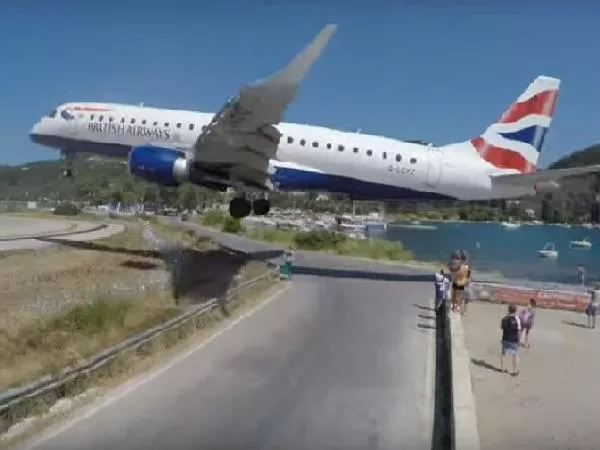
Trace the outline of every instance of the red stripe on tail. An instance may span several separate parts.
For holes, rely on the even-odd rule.
[[[523,102],[515,103],[504,113],[498,123],[514,123],[526,116],[534,114],[547,116],[551,118],[553,117],[558,97],[558,90],[548,90],[537,94]]]
[[[481,137],[477,137],[470,141],[482,158],[496,167],[503,169],[515,169],[523,173],[530,173],[535,171],[536,167],[525,159],[523,155],[517,152],[507,149],[495,146],[488,143]]]

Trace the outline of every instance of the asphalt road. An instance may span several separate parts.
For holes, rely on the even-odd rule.
[[[397,280],[380,280],[372,266],[352,267],[351,277],[345,267],[326,267],[330,272],[319,272],[319,261],[311,260],[309,254],[306,266],[316,270],[305,275],[295,275],[287,290],[207,343],[155,372],[122,388],[78,415],[78,419],[41,437],[36,446],[21,447],[41,449],[290,449],[430,449],[433,416],[434,334],[432,314],[423,310],[431,301],[431,283],[396,268]]]

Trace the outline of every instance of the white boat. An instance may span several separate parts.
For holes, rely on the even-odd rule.
[[[538,250],[538,254],[540,257],[549,258],[557,258],[558,256],[558,252],[556,249],[555,245],[552,243],[547,243],[542,250]]]
[[[519,228],[521,225],[520,223],[510,222],[503,222],[502,221],[501,226],[508,230],[511,230]]]
[[[587,237],[582,240],[575,240],[570,242],[571,247],[580,248],[591,248],[592,244],[589,238]]]

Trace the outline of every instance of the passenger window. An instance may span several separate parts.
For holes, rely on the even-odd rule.
[[[202,132],[203,131],[205,131],[207,127],[204,125],[201,127]]]
[[[114,119],[111,115],[111,117],[109,117],[109,121],[111,124],[114,120]]]
[[[313,142],[312,145],[314,148],[318,148],[318,142]]]
[[[303,146],[306,144],[306,141],[303,139],[300,140],[300,145]]]
[[[413,157],[413,158],[410,159],[410,163],[413,164],[415,164],[417,161],[417,159]]]
[[[154,123],[153,121],[153,126],[157,126],[158,124],[158,123],[156,120]]]
[[[95,115],[94,117],[94,114],[91,114],[90,117],[90,121],[94,119]]]
[[[54,118],[56,116],[57,112],[56,108],[55,110],[51,111],[48,115],[47,113],[47,117],[52,118]]]
[[[339,151],[343,151],[344,150],[344,146],[343,145],[339,145],[338,148]]]
[[[145,125],[147,121],[144,119],[142,121],[142,125]]]
[[[367,150],[366,154],[369,156],[372,156],[372,152],[373,154],[372,150],[368,149],[370,150]]]
[[[384,160],[387,159],[387,154],[388,153],[384,152],[382,153],[382,157]]]
[[[177,128],[181,128],[181,123],[177,123],[176,126]]]
[[[103,115],[100,115],[98,119],[99,122],[102,122],[103,120]]]
[[[189,124],[189,130],[193,130],[194,128],[194,124]]]
[[[402,159],[402,158],[400,154],[396,154],[396,158],[395,156],[396,162],[400,162]]]
[[[165,124],[164,122],[164,127],[169,127],[169,123],[167,121]]]
[[[330,143],[327,144],[327,149],[331,149],[332,148],[332,144]]]
[[[123,124],[124,122],[125,124],[125,118],[121,118],[120,122]]]
[[[353,150],[354,153],[358,153],[359,151],[360,150],[356,147],[354,147]]]
[[[131,124],[135,124],[135,118],[132,118],[130,121]]]
[[[288,137],[287,139],[287,143],[290,144],[292,144],[294,140],[293,139],[292,137]]]

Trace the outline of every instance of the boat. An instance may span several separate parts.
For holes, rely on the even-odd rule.
[[[511,230],[519,228],[521,225],[520,223],[512,222],[501,222],[501,226],[508,230]]]
[[[571,247],[580,248],[591,248],[592,244],[589,238],[587,237],[582,240],[575,240],[570,242]]]
[[[558,252],[556,249],[555,245],[552,243],[547,243],[542,250],[538,250],[538,254],[540,257],[549,258],[557,258],[558,256]]]

